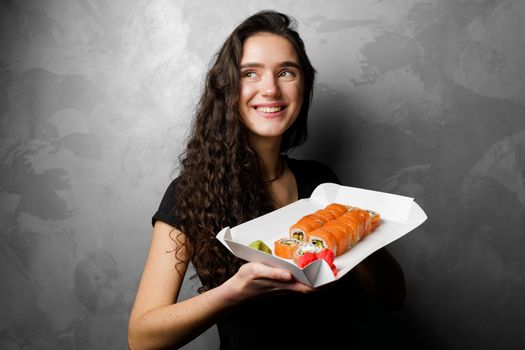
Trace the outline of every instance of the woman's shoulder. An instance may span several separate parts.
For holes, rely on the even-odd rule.
[[[176,219],[174,214],[175,210],[176,201],[177,193],[177,189],[179,178],[174,178],[176,179],[172,180],[165,191],[159,206],[152,218],[152,225],[154,225],[157,220],[163,221],[172,226],[176,226]]]

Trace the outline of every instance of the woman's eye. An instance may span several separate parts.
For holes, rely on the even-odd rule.
[[[291,78],[295,77],[295,73],[291,71],[282,71],[279,75],[280,77],[287,78]]]
[[[247,71],[242,74],[243,77],[252,79],[257,77],[257,76],[256,72],[252,71]]]

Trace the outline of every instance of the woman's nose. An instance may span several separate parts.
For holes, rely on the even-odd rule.
[[[273,75],[269,76],[269,75],[265,77],[264,77],[261,82],[261,94],[266,97],[278,97],[280,94],[280,90],[277,79]]]

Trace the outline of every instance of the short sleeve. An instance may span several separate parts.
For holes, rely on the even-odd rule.
[[[177,221],[174,215],[175,209],[175,203],[177,183],[177,178],[170,183],[170,184],[165,192],[158,209],[152,218],[152,225],[154,226],[156,221],[159,220],[164,222],[172,226],[177,227]]]

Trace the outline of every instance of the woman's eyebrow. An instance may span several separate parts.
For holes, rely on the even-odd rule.
[[[262,68],[264,65],[261,63],[255,63],[247,62],[249,63],[244,63],[240,65],[241,70],[242,69],[247,68]],[[285,61],[279,64],[280,67],[293,67],[299,69],[300,69],[300,66],[296,63],[292,61]]]
[[[241,70],[243,68],[259,68],[263,66],[262,64],[258,63],[243,63],[245,64],[241,64],[240,66]]]
[[[280,64],[281,67],[291,67],[295,68],[300,69],[299,63],[298,65],[296,62],[290,61],[286,61]]]

